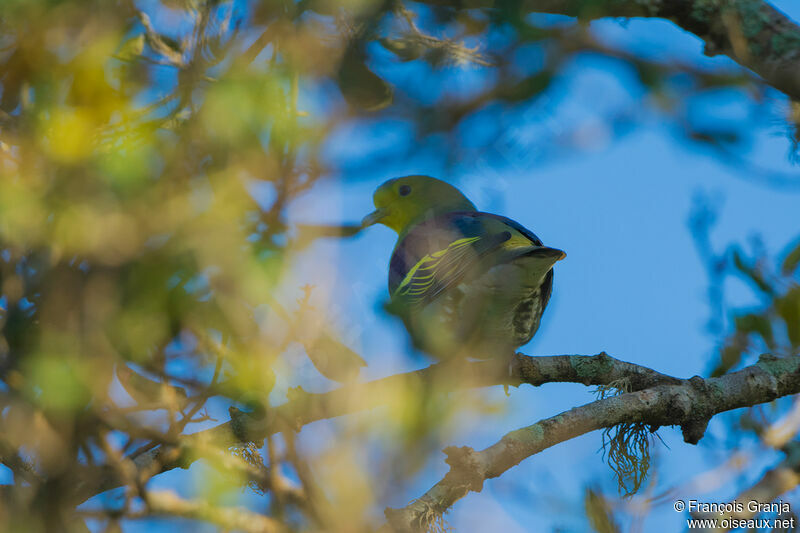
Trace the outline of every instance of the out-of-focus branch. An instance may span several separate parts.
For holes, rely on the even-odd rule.
[[[370,382],[350,385],[325,393],[309,393],[299,388],[291,390],[288,402],[268,411],[267,416],[259,419],[237,410],[231,410],[232,419],[213,428],[180,438],[176,444],[164,444],[132,458],[138,469],[151,475],[179,467],[186,468],[201,455],[194,452],[213,446],[224,447],[263,440],[266,436],[285,430],[298,430],[303,426],[312,422],[366,410],[391,403],[399,391],[435,385],[438,391],[497,385],[518,386],[525,383],[537,386],[551,382],[570,382],[594,385],[624,384],[626,390],[639,390],[659,384],[679,384],[682,380],[655,371],[649,368],[615,359],[604,352],[594,356],[568,355],[533,357],[516,353],[511,361],[493,361],[440,363],[415,371],[391,376]],[[81,501],[101,492],[119,486],[122,480],[110,469],[97,485],[80,485],[76,497]]]
[[[743,520],[754,517],[759,511],[758,506],[752,506],[749,502],[767,503],[772,502],[785,493],[800,485],[800,442],[794,441],[787,444],[782,448],[787,455],[780,463],[765,472],[757,482],[739,493],[733,501],[740,504],[739,508],[731,506],[734,512],[723,514],[701,513],[692,513],[694,518],[703,519],[715,519],[719,521],[732,518]],[[706,528],[698,531],[722,531],[719,529],[712,529]]]
[[[728,514],[692,513],[693,517],[699,519],[716,519],[720,524],[723,519],[730,519],[745,520],[757,515],[758,507],[749,506],[749,502],[767,503],[772,502],[780,496],[800,485],[800,450],[795,450],[775,467],[765,472],[763,476],[753,485],[740,493],[733,501],[741,504],[741,512],[735,512]],[[718,529],[704,528],[697,531],[710,533],[717,531],[724,531],[728,529]]]
[[[279,431],[295,430],[311,422],[365,410],[390,403],[398,390],[435,384],[440,391],[462,388],[529,383],[536,386],[550,382],[569,382],[610,386],[632,392],[591,403],[509,434],[492,447],[478,453],[468,448],[450,449],[451,473],[419,500],[406,508],[388,513],[393,527],[412,527],[433,510],[442,512],[471,490],[480,490],[484,479],[498,476],[525,458],[553,445],[594,430],[632,422],[640,422],[652,426],[681,425],[686,442],[696,443],[703,435],[709,419],[720,412],[770,401],[778,397],[800,392],[800,357],[779,359],[765,354],[757,364],[738,372],[717,378],[683,380],[657,372],[649,368],[622,361],[602,353],[594,356],[567,355],[536,357],[516,354],[510,363],[494,361],[441,363],[416,371],[345,387],[326,393],[309,393],[299,389],[291,392],[288,402],[271,410],[261,420],[234,409],[230,420],[213,428],[180,438],[178,443],[155,448],[135,458],[134,463],[145,478],[178,467],[186,468],[202,455],[198,450],[231,446],[260,440]],[[83,487],[78,497],[84,499],[122,483],[111,470],[100,485]]]
[[[447,390],[502,385],[518,386],[522,384],[540,385],[552,382],[572,382],[587,385],[608,385],[625,379],[631,390],[638,390],[662,383],[681,383],[680,379],[663,374],[646,367],[618,360],[604,353],[592,356],[568,355],[533,357],[516,353],[510,363],[494,361],[439,363],[426,368],[365,383],[352,385],[324,393],[309,393],[300,389],[293,390],[287,403],[277,407],[270,415],[262,420],[233,420],[209,430],[216,433],[239,434],[249,440],[259,440],[288,426],[297,429],[309,423],[373,408],[391,402],[397,390],[434,384],[443,391]]]
[[[0,441],[0,462],[7,467],[17,476],[21,479],[33,484],[41,482],[38,475],[32,465],[24,460],[19,454],[17,450],[13,449],[6,441]]]
[[[421,497],[402,509],[387,509],[386,515],[392,528],[399,531],[415,531],[438,519],[453,503],[472,491],[481,491],[484,480],[497,477],[526,458],[552,446],[592,431],[625,423],[642,423],[654,428],[666,425],[680,425],[686,442],[695,443],[702,437],[710,418],[721,412],[771,401],[777,398],[800,392],[800,357],[779,358],[763,355],[757,364],[721,377],[704,379],[697,377],[675,384],[665,384],[600,400],[581,406],[507,434],[497,443],[481,451],[476,451],[468,447],[445,449],[450,470],[446,476]]]
[[[147,496],[147,512],[142,511],[141,518],[147,518],[153,515],[166,515],[206,521],[218,525],[227,530],[235,530],[250,533],[275,533],[285,531],[284,527],[277,522],[261,514],[252,512],[240,507],[218,507],[205,502],[184,499],[171,491],[148,491]],[[137,514],[129,514],[125,518],[138,518]]]
[[[766,83],[790,96],[793,100],[800,100],[800,27],[785,15],[764,1],[758,0],[727,0],[721,1],[693,0],[527,0],[521,3],[521,11],[558,14],[586,19],[610,17],[651,17],[667,19],[704,40],[706,55],[724,54],[759,75]],[[494,0],[421,0],[426,3],[461,8],[486,8],[501,7],[502,2]]]
[[[768,471],[752,486],[739,494],[735,501],[744,502],[754,501],[761,502],[770,502],[789,491],[800,485],[800,450],[796,449],[776,466]],[[738,518],[750,517],[754,514],[751,510],[748,516],[743,515]]]

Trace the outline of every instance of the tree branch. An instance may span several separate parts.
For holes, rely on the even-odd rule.
[[[150,518],[154,515],[176,516],[190,519],[206,521],[220,526],[226,530],[235,530],[250,533],[279,533],[287,530],[283,525],[264,515],[239,507],[226,507],[216,506],[204,501],[183,499],[171,491],[148,491],[146,509],[138,513],[128,513],[125,517],[129,519],[141,518],[145,519]]]
[[[588,20],[609,17],[647,17],[667,19],[703,40],[705,44],[705,53],[710,56],[723,54],[756,73],[768,84],[796,100],[800,100],[800,27],[781,12],[762,0],[523,0],[521,9],[525,12],[559,14]],[[497,7],[504,2],[493,0],[420,0],[424,3],[459,8],[488,8]]]
[[[447,475],[420,498],[402,509],[387,509],[385,513],[393,529],[400,531],[414,531],[426,525],[471,491],[481,491],[484,480],[497,477],[526,458],[552,446],[592,431],[625,423],[643,423],[654,428],[665,425],[681,425],[685,441],[694,444],[700,439],[710,418],[721,412],[768,402],[780,397],[800,393],[800,357],[778,358],[764,354],[757,363],[740,371],[715,378],[704,379],[696,376],[677,384],[663,384],[647,389],[602,399],[568,411],[507,434],[497,443],[479,452],[467,447],[445,449],[450,470]]]
[[[179,442],[154,447],[132,459],[140,471],[153,475],[179,467],[186,468],[210,446],[227,447],[249,442],[258,442],[268,436],[288,428],[297,430],[312,422],[367,410],[390,403],[398,390],[434,386],[438,392],[459,389],[497,385],[518,386],[525,383],[537,386],[550,382],[572,382],[587,385],[608,385],[625,380],[626,390],[639,390],[663,383],[682,383],[680,379],[663,374],[649,368],[615,359],[604,352],[593,356],[569,355],[533,357],[516,353],[510,362],[493,360],[475,362],[463,361],[435,364],[421,370],[395,375],[369,382],[350,385],[326,393],[310,393],[298,388],[290,391],[288,402],[268,411],[264,418],[258,419],[236,409],[231,410],[231,420],[210,429],[181,437]],[[81,501],[121,485],[123,481],[112,468],[99,476],[99,483],[85,483],[76,488],[76,498]]]

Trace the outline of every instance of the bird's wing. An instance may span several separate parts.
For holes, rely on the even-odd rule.
[[[469,270],[476,265],[482,257],[501,246],[512,238],[511,232],[503,231],[495,234],[464,237],[452,241],[444,248],[427,254],[410,269],[392,295],[393,302],[414,305],[425,304],[433,300],[444,291],[458,284]]]
[[[498,222],[515,230],[521,234],[531,242],[518,242],[517,244],[521,246],[526,246],[531,244],[538,246],[542,246],[543,244],[536,234],[516,221],[507,217],[490,213],[479,212],[475,212],[472,216],[477,219],[488,225],[497,225]]]

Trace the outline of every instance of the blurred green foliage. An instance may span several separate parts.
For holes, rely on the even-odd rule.
[[[2,487],[0,531],[85,531],[84,519],[93,519],[112,532],[122,520],[159,515],[198,518],[231,528],[231,517],[214,506],[231,504],[238,488],[251,485],[271,494],[269,513],[283,528],[355,531],[374,525],[374,503],[394,485],[418,473],[463,410],[498,411],[498,406],[464,396],[441,398],[430,383],[387,391],[389,410],[371,434],[358,419],[331,429],[328,447],[311,453],[299,452],[288,428],[280,442],[268,439],[262,450],[211,445],[201,451],[209,469],[198,473],[198,506],[167,495],[149,498],[148,481],[166,464],[141,472],[136,468],[152,449],[176,442],[189,423],[210,421],[205,405],[212,396],[247,407],[257,417],[271,414],[267,399],[279,372],[291,374],[292,368],[279,358],[293,345],[302,345],[320,372],[333,380],[351,382],[365,362],[340,337],[333,318],[305,304],[284,308],[275,294],[301,288],[291,271],[292,257],[316,238],[352,235],[358,228],[290,227],[286,217],[292,201],[334,172],[320,156],[335,127],[366,116],[400,117],[411,122],[420,140],[442,132],[457,141],[461,121],[497,103],[514,112],[549,89],[573,56],[599,53],[630,65],[651,98],[648,104],[672,117],[687,138],[716,145],[740,142],[742,132],[701,131],[686,120],[689,98],[723,87],[744,87],[757,107],[765,88],[739,72],[705,70],[640,57],[601,45],[578,23],[568,27],[538,24],[511,2],[489,12],[444,5],[431,9],[436,31],[422,27],[415,12],[400,4],[364,0],[262,1],[4,0],[0,5],[0,437],[0,461],[13,472],[13,483]],[[734,254],[736,269],[768,299],[763,308],[735,315],[735,334],[726,343],[717,373],[735,367],[757,340],[773,352],[796,353],[800,340],[800,293],[796,281],[800,245],[787,251],[780,273],[767,270],[759,259]],[[481,90],[456,98],[446,93],[431,101],[417,101],[385,74],[387,65],[417,61],[440,72],[464,64],[495,69]],[[614,531],[614,521],[600,496],[590,490],[586,503],[591,522],[598,531]],[[89,497],[115,485],[124,485],[124,496],[107,509],[76,508]],[[513,57],[543,43],[543,60],[533,67],[514,64]],[[395,461],[376,467],[367,452],[376,445],[395,451]],[[478,45],[500,31],[509,37],[491,51]],[[300,108],[301,94],[321,94],[314,110]],[[276,526],[236,511],[245,527]],[[255,311],[269,307],[269,328]],[[257,200],[252,189],[269,191]]]

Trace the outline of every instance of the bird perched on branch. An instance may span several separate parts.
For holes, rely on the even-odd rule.
[[[541,317],[551,295],[553,279],[552,266],[567,255],[562,251],[544,246],[535,234],[509,218],[479,211],[457,188],[432,177],[415,175],[392,179],[381,185],[374,193],[375,211],[363,218],[362,226],[382,223],[400,234],[389,265],[390,311],[402,318],[416,347],[442,360],[458,357],[490,358],[511,356],[516,348],[528,342],[538,329]]]

